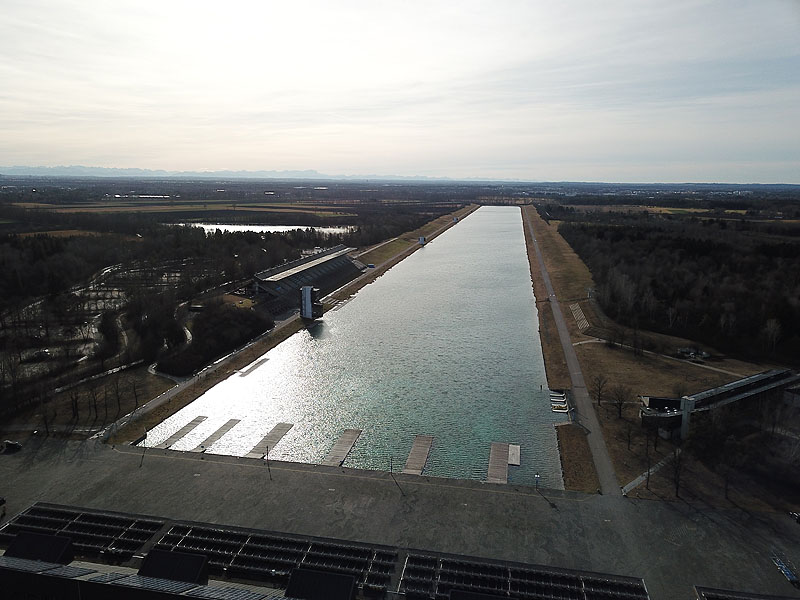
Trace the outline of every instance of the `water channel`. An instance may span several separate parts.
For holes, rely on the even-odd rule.
[[[402,470],[416,433],[435,436],[425,475],[485,480],[491,442],[505,442],[521,444],[521,466],[509,466],[509,483],[532,484],[538,472],[543,486],[563,489],[554,424],[565,420],[564,414],[551,413],[538,330],[537,318],[519,208],[484,206],[364,288],[350,301],[327,313],[321,322],[296,334],[150,431],[146,445],[155,446],[200,414],[209,418],[171,447],[175,450],[191,450],[230,419],[242,420],[206,452],[245,456],[279,421],[295,424],[270,453],[270,459],[320,463],[346,427],[364,430],[343,466],[385,470]]]

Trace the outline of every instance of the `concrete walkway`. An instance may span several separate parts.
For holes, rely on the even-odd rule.
[[[622,490],[623,495],[627,495],[631,491],[646,481],[648,476],[648,471],[646,471],[640,475],[623,487]],[[649,469],[649,474],[652,475],[668,464],[673,455],[668,455]],[[680,453],[681,449],[679,447],[676,452]]]
[[[550,280],[535,234],[529,215],[523,207],[522,211],[529,230],[541,271],[571,379],[571,385],[575,408],[573,415],[574,420],[588,431],[587,438],[600,485],[603,494],[620,496],[621,491],[604,439],[601,429],[584,380],[578,359],[575,351],[557,298]]]

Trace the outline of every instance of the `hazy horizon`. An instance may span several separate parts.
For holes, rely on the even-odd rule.
[[[0,165],[42,167],[71,165],[175,171],[315,171],[329,176],[636,183],[800,183],[800,8],[794,0],[641,2],[573,0],[558,4],[535,2],[362,2],[290,4],[246,1],[228,6],[202,2],[114,2],[59,0],[55,2],[8,0],[0,20]]]

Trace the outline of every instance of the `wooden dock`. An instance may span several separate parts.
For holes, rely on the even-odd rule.
[[[290,423],[277,423],[272,429],[246,456],[246,458],[263,458],[268,456],[269,450],[274,449],[275,446],[294,425]]]
[[[197,446],[190,452],[203,452],[212,445],[237,424],[241,421],[238,419],[231,419]]]
[[[358,438],[363,430],[357,429],[346,429],[321,464],[328,466],[341,466]]]
[[[509,449],[508,464],[515,466],[520,466],[521,462],[521,449],[520,445],[516,444],[509,444]]]
[[[430,435],[416,435],[410,452],[406,462],[405,467],[402,472],[406,474],[421,475],[427,461],[434,437]]]
[[[503,443],[493,442],[491,446],[487,477],[486,481],[490,483],[507,483],[509,458],[509,443]]]
[[[201,423],[207,419],[205,415],[196,417],[190,422],[160,444],[156,445],[155,448],[162,449],[167,449],[195,428]]]

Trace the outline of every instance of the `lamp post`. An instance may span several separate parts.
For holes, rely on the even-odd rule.
[[[535,475],[535,489],[537,489],[538,491],[540,475],[538,472]]]

